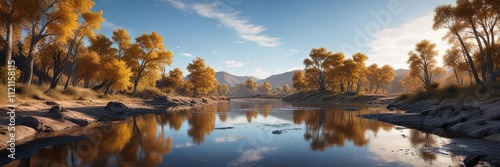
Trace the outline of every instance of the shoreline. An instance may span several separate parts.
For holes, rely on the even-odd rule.
[[[40,100],[33,100],[23,101],[16,111],[15,140],[16,148],[35,140],[56,137],[62,137],[77,138],[86,133],[79,132],[106,124],[124,120],[129,117],[142,115],[163,113],[175,110],[185,109],[197,106],[205,105],[217,102],[230,101],[230,98],[216,97],[210,97],[196,98],[176,96],[160,96],[150,100],[145,100],[129,99],[118,102],[111,100],[101,100],[97,101],[87,100],[58,101]],[[9,124],[3,124],[9,120],[8,115],[2,115],[0,118],[0,140],[7,141],[10,137],[8,131]],[[8,146],[6,142],[1,142],[0,148],[5,150]],[[8,110],[5,107],[0,110]]]
[[[406,103],[389,106],[402,110],[410,109],[404,113],[385,113],[360,115],[360,117],[368,119],[373,119],[405,127],[427,129],[439,135],[448,132],[460,137],[476,139],[481,139],[500,142],[500,111],[500,98],[494,98],[494,99],[470,101],[471,102],[447,101],[437,102],[437,100],[430,100],[422,101],[410,104]]]

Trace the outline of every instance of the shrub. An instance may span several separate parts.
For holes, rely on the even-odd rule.
[[[45,99],[44,96],[44,94],[39,87],[34,85],[16,84],[16,96],[22,98],[30,98],[41,99]]]
[[[136,97],[143,99],[151,99],[158,96],[164,95],[159,89],[153,88],[145,88],[141,90],[136,93]]]

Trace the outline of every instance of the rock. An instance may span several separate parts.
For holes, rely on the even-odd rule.
[[[88,115],[79,112],[73,111],[68,111],[62,113],[65,120],[67,120],[78,125],[82,127],[85,126],[86,126],[97,121],[97,119]]]
[[[271,132],[273,133],[271,134],[278,134],[278,135],[283,133],[283,130],[275,130]]]
[[[126,105],[120,102],[108,102],[108,103],[105,108],[106,111],[109,111],[113,113],[113,114],[120,115],[127,115],[130,110]]]
[[[78,125],[66,120],[55,120],[50,118],[35,116],[28,116],[26,117],[20,117],[16,120],[18,125],[24,125],[34,129],[38,132],[53,132],[73,127],[78,126]]]
[[[470,155],[466,157],[463,161],[466,167],[473,167],[483,158],[487,157],[487,155],[485,154],[477,154],[473,155]]]
[[[48,113],[57,113],[66,112],[66,111],[62,106],[58,105],[56,106],[55,106],[50,109],[49,109]]]
[[[500,134],[494,134],[496,135],[492,135],[484,137],[483,139],[494,141],[499,141],[500,143]]]
[[[59,104],[53,101],[48,101],[44,103],[47,105],[52,105],[50,106],[58,105],[59,105]]]

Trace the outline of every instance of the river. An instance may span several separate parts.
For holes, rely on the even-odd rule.
[[[230,102],[223,102],[197,107],[191,109],[169,112],[159,115],[148,115],[133,117],[124,121],[112,123],[95,128],[84,138],[66,143],[42,148],[34,151],[26,158],[11,162],[6,166],[176,166],[458,166],[464,157],[449,152],[442,146],[449,144],[453,140],[416,130],[377,121],[357,117],[357,115],[384,112],[388,112],[384,107],[356,107],[356,111],[344,110],[349,107],[326,104],[292,104],[276,100],[236,99]]]

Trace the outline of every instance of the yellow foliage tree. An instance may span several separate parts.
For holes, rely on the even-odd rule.
[[[126,90],[130,85],[131,87],[130,77],[133,75],[129,68],[127,68],[126,64],[124,61],[120,61],[115,59],[107,59],[103,64],[102,69],[100,73],[100,78],[104,79],[103,80],[106,85],[105,94],[110,94],[112,89],[113,90]]]
[[[257,83],[251,78],[247,78],[247,80],[245,82],[245,86],[249,92],[253,94],[256,90],[257,92],[257,87],[258,87]]]
[[[190,73],[189,78],[189,82],[193,85],[192,96],[197,96],[206,94],[215,88],[217,81],[215,77],[215,71],[211,68],[210,67],[205,65],[204,60],[198,57],[189,64],[188,63],[187,69]]]
[[[179,93],[178,92],[178,89],[184,84],[184,80],[182,71],[178,68],[173,69],[175,70],[170,70],[169,72],[169,76],[166,77],[163,82],[162,85],[164,87],[170,92],[172,92],[175,94]]]
[[[292,85],[296,91],[300,92],[304,92],[306,89],[306,83],[304,73],[302,71],[296,70],[293,75],[292,79],[293,85]]]
[[[113,43],[112,41],[103,34],[99,34],[94,37],[89,39],[90,45],[88,48],[88,50],[96,52],[101,58],[104,57],[115,57],[117,54],[117,49],[112,47]]]
[[[260,90],[260,92],[265,95],[270,95],[272,90],[272,86],[269,82],[265,82],[261,85]]]
[[[422,40],[421,42],[417,43],[415,47],[415,51],[408,52],[409,58],[407,62],[410,66],[410,75],[417,77],[424,83],[428,89],[433,81],[433,77],[432,72],[436,67],[436,63],[437,63],[435,58],[438,54],[438,50],[435,50],[437,44],[432,43],[428,40]]]
[[[114,42],[118,45],[118,60],[121,60],[124,55],[125,50],[129,47],[131,43],[130,41],[130,37],[125,29],[118,29],[114,31],[113,32],[113,36],[112,38]]]
[[[315,82],[317,82],[318,90],[321,91],[325,91],[326,89],[326,84],[327,76],[326,72],[329,67],[328,60],[333,54],[330,50],[329,52],[326,48],[321,48],[317,49],[313,48],[310,53],[308,58],[306,58],[303,62],[304,66],[305,64],[305,72],[311,74],[311,77],[313,77]]]
[[[90,87],[90,82],[98,77],[97,75],[100,69],[99,70],[100,64],[100,59],[99,55],[95,52],[91,51],[86,53],[79,57],[80,61],[79,59],[80,68],[78,68],[77,74],[78,78],[80,78],[84,80],[84,85],[85,89]]]
[[[285,84],[283,87],[283,94],[286,95],[293,93],[292,92],[292,90],[288,84]]]
[[[25,10],[22,14],[26,15],[26,28],[28,30],[30,38],[27,61],[28,61],[24,83],[30,84],[33,76],[33,64],[39,48],[42,41],[47,40],[46,44],[51,42],[48,37],[53,37],[50,39],[55,39],[55,42],[66,43],[68,38],[74,35],[75,30],[79,28],[79,16],[86,20],[93,14],[90,13],[100,13],[99,16],[102,15],[102,12],[91,12],[91,9],[94,4],[93,0],[68,0],[48,1],[28,0],[24,0],[24,5],[19,7]],[[75,53],[74,52],[69,50],[68,53]],[[96,26],[96,24],[92,24],[91,26]]]
[[[133,85],[132,96],[135,96],[137,88],[142,78],[146,77],[144,76],[159,76],[160,72],[163,68],[166,65],[170,66],[172,62],[173,54],[165,49],[163,42],[163,37],[155,32],[150,33],[152,34],[144,34],[136,38],[136,43],[133,44],[125,50],[125,54],[123,58],[127,63],[131,67],[134,74],[132,78],[134,86]],[[156,79],[153,77],[151,77],[151,79]]]

